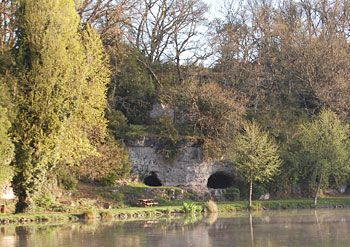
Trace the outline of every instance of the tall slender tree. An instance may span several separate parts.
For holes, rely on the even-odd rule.
[[[13,165],[15,169],[15,175],[13,181],[14,190],[19,200],[16,206],[16,212],[23,212],[32,210],[35,206],[34,200],[46,179],[48,171],[60,161],[75,162],[84,157],[96,152],[92,141],[100,140],[105,134],[106,121],[104,117],[104,111],[106,104],[106,84],[108,83],[109,73],[105,63],[102,44],[94,30],[88,27],[81,32],[79,16],[76,11],[75,0],[20,0],[17,21],[18,38],[15,53],[17,63],[18,91],[16,100],[18,111],[17,121],[14,125],[13,131],[16,139],[15,147],[16,155]]]
[[[316,179],[317,185],[314,196],[314,206],[317,207],[317,201],[320,191],[321,185],[328,180],[331,176],[336,177],[343,177],[349,174],[350,169],[349,162],[349,142],[347,133],[349,129],[349,125],[341,123],[336,114],[328,110],[323,110],[313,122],[307,123],[301,126],[301,130],[300,141],[302,145],[302,149],[304,160],[303,164],[307,171],[314,175]]]
[[[235,171],[245,179],[249,184],[249,209],[252,205],[253,182],[259,181],[260,182],[265,182],[271,180],[273,176],[277,174],[282,163],[278,153],[278,146],[273,137],[269,136],[269,133],[261,129],[261,128],[255,121],[247,123],[244,127],[244,132],[238,135],[236,141],[236,145],[229,151],[229,155],[234,163]]]

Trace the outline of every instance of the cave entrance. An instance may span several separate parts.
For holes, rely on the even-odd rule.
[[[209,177],[207,185],[208,188],[219,189],[223,189],[228,188],[233,186],[233,177],[230,175],[224,172],[216,172]]]
[[[149,186],[155,186],[153,187],[162,186],[162,184],[157,175],[155,172],[151,172],[151,174],[144,179],[144,183]]]

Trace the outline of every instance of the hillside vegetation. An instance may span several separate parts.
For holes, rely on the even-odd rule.
[[[119,181],[127,180],[132,168],[124,141],[145,136],[159,137],[166,143],[160,152],[168,159],[177,159],[177,144],[186,138],[202,148],[205,159],[230,161],[241,180],[241,196],[251,198],[255,190],[267,191],[276,197],[314,197],[314,206],[323,189],[349,185],[350,55],[349,30],[350,12],[346,1],[286,0],[223,1],[220,17],[207,20],[210,7],[202,0],[103,0],[99,1],[47,0],[9,0],[0,5],[0,188],[11,182],[17,197],[16,212],[27,212],[35,210],[37,198],[42,198],[52,184],[73,191],[79,181],[105,186],[113,186]],[[151,112],[157,103],[168,109],[156,117]],[[254,128],[259,130],[253,136],[248,133]]]

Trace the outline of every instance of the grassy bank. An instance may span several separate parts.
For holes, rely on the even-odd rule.
[[[286,200],[278,200],[256,201],[253,202],[253,210],[271,210],[292,209],[308,209],[313,208],[313,199],[288,199]],[[350,207],[350,197],[331,197],[327,198],[319,198],[317,208],[341,208]],[[248,203],[247,201],[239,201],[235,202],[217,202],[220,212],[228,212],[246,210]]]
[[[166,205],[162,205],[155,207],[149,207],[145,208],[137,207],[129,207],[114,209],[93,209],[68,213],[56,213],[45,213],[45,212],[26,214],[6,214],[0,215],[0,224],[18,223],[41,222],[52,222],[75,221],[85,219],[116,219],[139,218],[144,218],[154,216],[161,216],[179,214],[185,214],[182,203],[177,202],[172,205],[169,201]],[[270,210],[293,209],[305,209],[312,208],[312,199],[291,199],[289,200],[279,200],[255,201],[253,205],[253,210]],[[318,202],[318,208],[345,208],[350,207],[350,197],[334,197],[332,198],[320,198]],[[248,201],[235,201],[233,202],[218,202],[217,205],[220,212],[238,212],[247,210]],[[205,202],[193,202],[193,204],[204,207]]]
[[[0,224],[22,223],[41,222],[59,222],[72,221],[78,221],[81,214],[65,213],[37,213],[33,212],[35,213],[17,214],[6,214],[0,215]]]
[[[0,214],[0,224],[20,223],[45,222],[57,222],[76,221],[81,220],[104,219],[116,219],[139,218],[144,218],[152,216],[163,216],[173,214],[183,214],[182,206],[160,206],[158,207],[153,207],[143,208],[131,207],[120,209],[109,209],[105,210],[93,209],[90,210],[72,213],[44,213],[40,212],[23,214]]]

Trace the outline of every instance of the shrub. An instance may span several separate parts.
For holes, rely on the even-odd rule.
[[[113,219],[115,217],[114,214],[109,211],[106,211],[101,213],[101,218],[104,219]]]
[[[171,160],[175,160],[175,159],[179,153],[179,151],[177,148],[177,143],[178,143],[180,139],[179,134],[177,130],[174,125],[173,120],[168,116],[163,116],[159,118],[155,131],[163,141],[161,149],[156,150],[160,153],[167,159]]]
[[[107,176],[103,177],[102,182],[103,186],[114,186],[116,181],[118,178],[118,176],[117,175],[113,173],[109,173]]]
[[[99,218],[99,217],[96,211],[92,210],[87,210],[89,211],[86,211],[82,214],[82,218],[86,220],[96,219]]]
[[[38,207],[45,209],[51,209],[57,207],[59,204],[52,195],[48,194],[44,194],[40,196],[39,195],[36,199],[35,197],[35,205]]]
[[[108,125],[108,129],[113,136],[118,139],[124,138],[125,134],[129,131],[128,122],[127,124],[127,119],[124,114],[120,111],[116,110],[113,110],[107,114],[107,117],[109,121]]]
[[[69,176],[63,177],[62,176],[61,181],[64,189],[69,190],[75,191],[76,190],[76,186],[78,182],[78,181],[75,177],[71,176],[67,175]]]
[[[90,181],[97,181],[103,183],[101,184],[114,185],[115,180],[128,176],[131,170],[131,163],[129,159],[129,155],[127,150],[123,144],[110,140],[105,143],[97,145],[97,150],[100,154],[99,157],[90,157],[87,159],[82,161],[79,167],[76,168],[76,173],[81,177],[86,177]]]
[[[172,209],[168,208],[166,208],[165,211],[166,214],[168,215],[172,213]]]
[[[250,210],[253,211],[258,211],[262,209],[262,204],[258,202],[254,202],[251,207]]]
[[[128,131],[129,132],[125,133],[125,138],[128,139],[135,139],[139,138],[141,136],[146,136],[148,135],[147,128],[143,125],[136,125],[132,124],[128,126]]]
[[[206,202],[205,207],[205,211],[209,213],[217,213],[219,212],[218,208],[216,204],[213,200],[208,200],[210,201]]]
[[[237,188],[227,188],[224,196],[225,196],[226,199],[230,201],[236,201],[240,199],[240,190]]]
[[[186,203],[188,202],[184,202],[183,205],[183,212],[186,213],[190,213],[194,214],[195,213],[200,212],[202,211],[202,207],[192,202]]]
[[[261,185],[255,185],[253,192],[252,198],[254,199],[252,200],[260,200],[258,199],[262,196],[260,195],[263,195],[267,193],[267,190]]]
[[[71,167],[65,166],[61,166],[59,167],[52,172],[57,175],[58,182],[60,186],[67,190],[70,190],[75,191],[78,181],[75,176],[73,171],[72,171]]]

